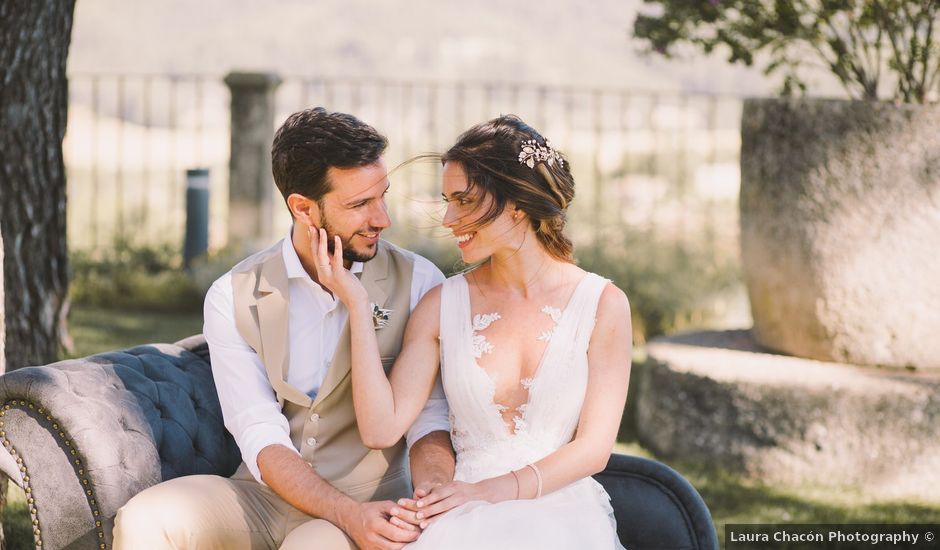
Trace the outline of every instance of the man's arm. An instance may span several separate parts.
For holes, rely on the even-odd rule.
[[[419,532],[411,526],[398,527],[389,522],[390,513],[395,504],[388,501],[358,503],[321,478],[296,452],[281,445],[269,445],[258,454],[258,466],[264,481],[274,492],[297,509],[309,515],[327,520],[336,525],[354,540],[360,549],[372,548],[395,549],[401,548],[406,543],[416,540]]]
[[[421,499],[433,486],[445,484],[453,479],[455,467],[455,455],[450,436],[447,431],[438,430],[429,433],[414,443],[410,451],[410,462],[413,485],[416,491],[416,497]],[[424,494],[417,495],[418,491]]]

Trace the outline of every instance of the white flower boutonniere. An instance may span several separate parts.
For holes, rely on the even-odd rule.
[[[392,310],[380,308],[378,305],[373,303],[372,308],[373,323],[376,330],[384,328],[388,325]]]

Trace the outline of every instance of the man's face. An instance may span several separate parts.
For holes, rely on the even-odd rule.
[[[372,259],[376,254],[380,232],[391,225],[385,200],[385,195],[390,185],[387,175],[387,170],[383,160],[379,158],[377,162],[366,166],[346,169],[331,167],[326,174],[332,190],[325,194],[318,203],[320,211],[319,226],[324,228],[330,238],[328,245],[332,254],[334,248],[332,236],[339,235],[342,242],[344,259],[348,261],[357,261],[364,262]]]

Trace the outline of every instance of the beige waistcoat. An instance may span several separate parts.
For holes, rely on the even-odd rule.
[[[323,478],[340,490],[359,501],[395,498],[408,494],[410,489],[404,440],[385,450],[371,450],[364,446],[357,427],[352,397],[350,350],[351,342],[348,321],[342,332],[327,374],[315,399],[289,384],[287,378],[289,366],[288,325],[289,292],[287,275],[280,243],[246,260],[233,269],[232,274],[236,326],[240,334],[259,355],[285,415],[289,421],[291,440],[303,458]],[[359,277],[372,302],[391,311],[388,325],[376,330],[383,368],[388,372],[399,352],[410,309],[413,258],[409,253],[380,240],[377,255],[365,264]],[[251,477],[244,463],[234,477]]]

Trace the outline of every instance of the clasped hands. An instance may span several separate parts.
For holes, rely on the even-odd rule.
[[[352,522],[344,523],[343,528],[359,547],[365,550],[399,550],[407,544],[418,539],[422,531],[439,519],[446,512],[466,502],[474,500],[486,500],[480,485],[455,481],[444,484],[438,483],[428,483],[421,485],[416,489],[412,498],[401,498],[397,502],[385,501],[367,502],[360,504]]]
[[[452,481],[445,484],[437,483],[416,487],[413,499],[402,498],[397,501],[398,507],[392,509],[390,522],[403,528],[416,527],[423,530],[440,518],[442,514],[467,502],[474,501],[487,501],[491,500],[481,484]]]

